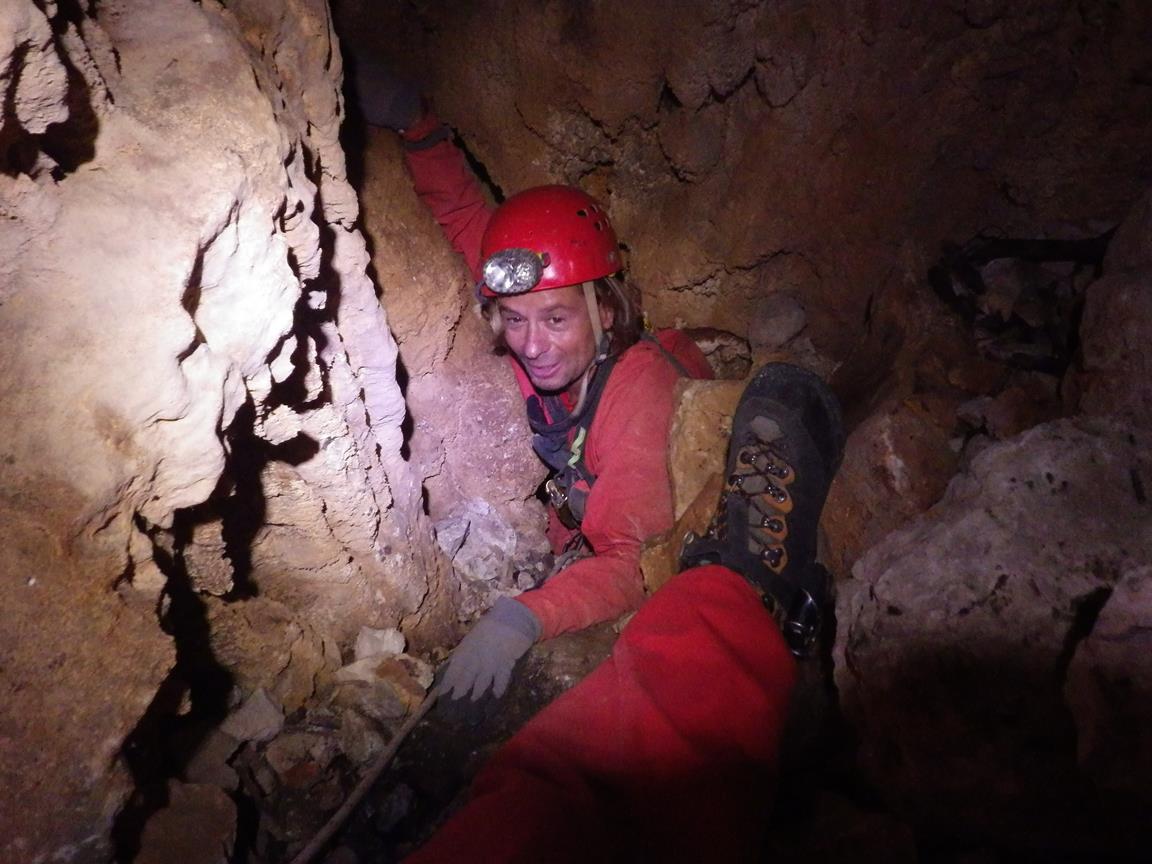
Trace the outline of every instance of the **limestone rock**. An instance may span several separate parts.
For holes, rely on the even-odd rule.
[[[735,334],[713,328],[696,327],[684,329],[685,334],[694,341],[704,354],[716,378],[723,379],[745,379],[749,374],[752,363],[748,342]]]
[[[6,832],[0,851],[3,860],[108,859],[110,824],[133,783],[156,784],[162,777],[132,777],[116,755],[142,718],[173,664],[172,624],[176,640],[243,643],[243,636],[195,632],[169,614],[170,563],[182,555],[194,587],[204,590],[213,609],[234,581],[214,528],[206,528],[181,550],[173,529],[194,508],[228,507],[228,490],[250,481],[238,456],[252,440],[253,417],[288,403],[298,415],[325,407],[342,421],[326,428],[324,458],[343,458],[338,471],[322,458],[313,474],[297,465],[331,519],[318,539],[359,555],[356,590],[325,603],[312,593],[315,641],[266,632],[272,652],[257,651],[257,638],[232,655],[236,677],[273,690],[288,705],[298,705],[315,689],[329,632],[414,614],[439,570],[419,501],[419,483],[400,457],[403,398],[396,381],[395,347],[371,282],[340,146],[340,57],[324,0],[157,4],[132,0],[66,5],[17,0],[0,5],[0,231],[0,427],[0,528],[7,603],[0,628],[8,714],[26,720],[4,721],[3,756]],[[341,298],[327,313],[299,300],[308,293]],[[291,551],[314,555],[305,538],[295,538]],[[261,450],[257,461],[298,456]]]
[[[338,697],[342,703],[355,706],[376,703],[363,712],[378,719],[392,719],[402,716],[408,710],[419,706],[432,682],[431,670],[423,662],[405,655],[386,657],[376,655],[359,660],[340,669],[333,678],[338,685],[360,685]],[[367,703],[362,697],[365,692],[369,695]]]
[[[957,400],[950,397],[924,396],[889,401],[848,436],[842,465],[830,489],[823,517],[827,547],[825,562],[836,577],[846,576],[859,557],[887,534],[928,509],[941,496],[957,468],[958,456],[951,445]]]
[[[870,297],[892,275],[921,274],[943,238],[971,237],[992,226],[1010,236],[1034,236],[1075,214],[1117,221],[1133,201],[1132,176],[1143,176],[1142,150],[1131,142],[1148,140],[1150,99],[1140,83],[1152,15],[1136,3],[1113,15],[1096,8],[1081,15],[1070,1],[1002,8],[993,4],[927,4],[743,3],[731,0],[678,6],[674,16],[656,14],[645,3],[573,8],[548,4],[520,10],[513,29],[496,0],[471,4],[467,10],[432,5],[384,12],[364,0],[341,3],[358,37],[390,46],[398,65],[415,78],[422,74],[438,107],[505,194],[543,182],[579,182],[605,196],[654,321],[719,327],[747,337],[751,309],[773,292],[750,286],[747,297],[668,290],[703,283],[716,271],[743,272],[802,255],[816,275],[793,293],[807,307],[816,352],[838,358],[866,323]],[[923,62],[925,44],[932,46],[932,62]],[[983,123],[990,111],[1007,121]],[[1095,142],[1088,154],[1079,142]]]
[[[60,851],[79,860],[108,860],[111,854],[107,831],[134,782],[126,763],[118,757],[124,739],[139,722],[177,660],[172,640],[157,627],[155,596],[121,582],[125,561],[117,554],[90,553],[82,558],[71,554],[51,527],[61,515],[77,517],[83,509],[66,505],[75,491],[43,482],[30,485],[12,482],[0,455],[0,586],[5,598],[0,618],[0,729],[0,812],[4,812],[5,832],[0,841],[0,861],[28,861]]]
[[[466,500],[446,518],[436,524],[437,540],[444,552],[451,557],[454,566],[465,578],[485,582],[497,581],[510,576],[517,538],[512,528],[491,505],[481,499]]]
[[[957,408],[957,416],[974,429],[981,430],[996,439],[1001,440],[1012,437],[1039,423],[1054,419],[1060,414],[1060,405],[1055,393],[1038,393],[1033,389],[1015,384],[992,396],[982,396],[964,403]]]
[[[899,816],[920,827],[938,826],[1007,844],[1088,842],[1095,849],[1125,849],[1143,829],[1088,794],[1088,780],[1078,768],[1073,716],[1063,698],[1070,646],[1082,639],[1109,591],[1120,601],[1114,617],[1105,605],[1098,639],[1085,641],[1077,685],[1069,683],[1078,717],[1091,742],[1092,710],[1105,709],[1090,687],[1112,675],[1112,657],[1098,664],[1091,659],[1117,631],[1132,633],[1130,624],[1145,615],[1140,600],[1129,612],[1122,599],[1142,596],[1152,554],[1152,508],[1134,480],[1152,473],[1152,455],[1145,431],[1098,419],[1053,421],[984,450],[935,507],[867,552],[838,592],[835,676],[844,714],[859,738],[861,768]],[[1136,667],[1124,673],[1134,684],[1146,676],[1147,655],[1130,655]]]
[[[223,535],[223,525],[220,519],[194,525],[190,541],[183,548],[182,555],[192,586],[196,590],[219,596],[227,593],[233,586],[233,567],[227,556],[226,544]]]
[[[397,661],[371,657],[353,663],[340,669],[334,677],[337,688],[333,698],[334,703],[382,723],[403,717],[411,705],[411,695],[389,678],[385,664],[395,664]],[[417,688],[422,698],[424,690]]]
[[[255,690],[243,703],[225,719],[220,728],[222,732],[238,741],[260,743],[270,740],[280,732],[284,725],[284,712],[282,706],[272,699],[263,688]]]
[[[333,736],[303,731],[292,731],[279,735],[269,742],[263,752],[264,758],[275,773],[281,786],[298,789],[305,789],[315,784],[338,754]]]
[[[712,477],[724,475],[724,464],[733,413],[745,385],[744,381],[720,382],[685,380],[677,384],[678,399],[670,434],[669,470],[673,493],[674,516],[680,517]]]
[[[331,676],[339,666],[339,651],[333,642],[286,606],[273,600],[257,597],[233,605],[213,599],[208,603],[207,618],[210,628],[209,639],[213,655],[220,664],[232,674],[236,686],[247,694],[264,688],[289,713],[301,707]]]
[[[347,711],[341,714],[341,724],[337,734],[341,752],[355,764],[362,765],[368,763],[381,753],[386,745],[385,737],[381,733],[377,722],[356,711]]]
[[[14,69],[0,86],[0,96],[6,106],[11,104],[12,116],[5,112],[0,118],[0,140],[12,141],[16,131],[4,127],[10,123],[26,133],[41,134],[50,126],[68,118],[67,91],[67,74],[53,42],[51,25],[43,12],[32,3],[15,3],[5,14],[0,44],[0,69]]]
[[[725,460],[733,412],[745,385],[744,381],[706,381],[685,379],[677,383],[677,405],[673,418],[669,438],[669,471],[673,497],[674,525],[669,533],[648,541],[642,553],[641,567],[646,587],[650,592],[656,590],[679,571],[679,557],[684,536],[689,532],[702,533],[715,512],[723,485]]]
[[[1152,425],[1152,310],[1152,267],[1147,248],[1152,239],[1152,197],[1146,195],[1119,228],[1105,261],[1103,277],[1088,286],[1080,329],[1082,368],[1070,374],[1082,410],[1095,414],[1118,413],[1143,426]]]
[[[755,353],[778,351],[784,347],[803,330],[807,322],[806,312],[801,302],[789,294],[775,293],[756,306],[749,329],[749,341]]]
[[[362,626],[357,636],[354,651],[357,662],[372,657],[391,657],[403,653],[406,645],[405,637],[397,630],[393,628],[381,630]]]
[[[218,728],[211,731],[197,747],[185,766],[182,773],[183,779],[192,784],[215,785],[227,791],[236,791],[239,782],[238,775],[229,762],[243,742]]]
[[[510,528],[517,540],[498,540],[504,549],[492,559],[472,540],[456,562],[456,580],[489,580],[498,576],[511,585],[511,575],[522,569],[529,570],[550,551],[544,535],[544,511],[534,494],[546,471],[531,449],[523,404],[507,357],[496,355],[492,331],[473,309],[472,278],[414,192],[394,134],[385,130],[369,130],[363,197],[366,225],[374,247],[374,261],[407,377],[406,392],[411,430],[407,443],[413,464],[422,475],[428,511],[442,536],[459,539],[459,530],[472,519],[491,526],[501,537]],[[453,602],[453,617],[468,615],[490,601],[485,590],[469,591],[466,584],[462,597]]]

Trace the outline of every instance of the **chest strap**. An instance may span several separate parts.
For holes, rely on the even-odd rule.
[[[533,433],[533,448],[538,455],[555,473],[545,484],[546,492],[562,523],[569,528],[579,528],[585,514],[587,499],[596,478],[587,465],[585,454],[586,439],[607,381],[620,355],[608,357],[598,368],[590,385],[584,406],[577,416],[570,414],[559,397],[533,395],[527,398],[528,421]],[[655,336],[645,330],[640,339],[655,346],[682,377],[692,377],[689,371],[677,357],[665,348]]]
[[[586,439],[607,382],[618,358],[611,355],[596,368],[581,410],[571,415],[559,397],[532,395],[527,400],[528,421],[533,433],[533,450],[555,472],[544,487],[563,524],[570,528],[577,528],[583,519],[587,497],[596,478],[588,469],[585,457]]]

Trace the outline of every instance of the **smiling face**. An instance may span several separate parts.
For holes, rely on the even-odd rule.
[[[570,285],[561,288],[530,292],[522,295],[501,297],[497,302],[502,323],[505,342],[521,363],[535,387],[540,391],[577,393],[580,378],[592,362],[596,350],[594,332],[581,285]],[[599,312],[602,329],[606,331],[611,327],[613,315],[601,305]]]

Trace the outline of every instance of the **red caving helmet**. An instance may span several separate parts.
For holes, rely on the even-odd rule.
[[[604,208],[591,197],[577,188],[561,185],[548,185],[527,189],[510,197],[494,211],[481,242],[482,271],[481,294],[489,298],[551,289],[591,281],[617,272],[621,266],[617,237]]]

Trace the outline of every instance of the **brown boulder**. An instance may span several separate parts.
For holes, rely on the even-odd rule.
[[[886,535],[929,508],[939,499],[956,470],[959,458],[950,441],[955,420],[956,397],[923,395],[891,399],[849,435],[841,468],[830,490],[824,513],[826,547],[825,562],[838,577],[847,577],[857,559]]]

